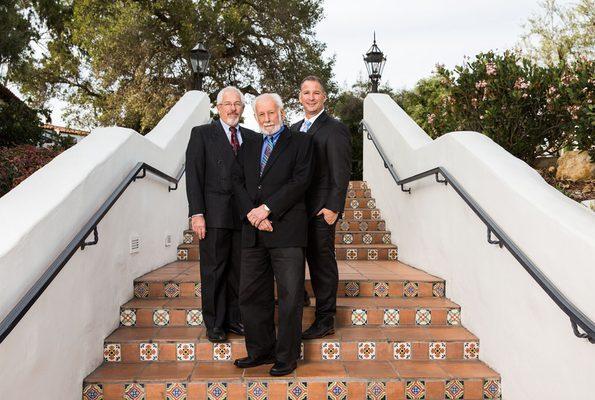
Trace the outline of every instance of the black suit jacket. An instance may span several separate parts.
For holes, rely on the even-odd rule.
[[[186,187],[189,206],[189,216],[197,214],[204,214],[207,227],[217,228],[240,229],[241,225],[238,209],[234,197],[231,179],[231,171],[236,157],[221,123],[217,120],[207,124],[195,127],[192,130],[186,153]],[[244,127],[240,127],[239,132],[244,142],[251,137],[257,137],[256,133]]]
[[[314,161],[314,172],[311,184],[307,191],[306,198],[307,210],[310,217],[315,216],[323,207],[341,214],[344,209],[346,194],[350,178],[352,160],[351,137],[349,130],[344,124],[323,111],[316,119],[306,134],[313,137]],[[299,131],[303,121],[303,119],[291,126],[292,131]]]
[[[262,135],[244,142],[233,171],[234,191],[238,200],[240,214],[243,220],[242,239],[242,247],[255,247],[257,229],[250,224],[245,216],[254,208],[266,203],[271,211],[269,218],[273,226],[273,232],[262,232],[262,244],[266,247],[305,247],[307,243],[307,216],[305,202],[305,193],[310,182],[312,171],[312,144],[311,137],[302,133],[290,131],[286,126],[275,145],[263,172],[260,177],[260,163],[263,140]]]

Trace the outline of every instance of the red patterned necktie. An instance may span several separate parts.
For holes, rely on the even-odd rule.
[[[240,146],[237,136],[237,128],[235,127],[230,127],[231,141],[231,145],[234,153],[236,156],[239,150]]]

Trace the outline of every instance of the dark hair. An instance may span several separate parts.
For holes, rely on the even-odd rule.
[[[300,85],[300,89],[301,91],[301,86],[307,81],[314,81],[319,83],[322,89],[326,96],[326,90],[324,85],[321,79],[317,76],[313,75],[308,75],[310,76],[306,76],[302,81]]]

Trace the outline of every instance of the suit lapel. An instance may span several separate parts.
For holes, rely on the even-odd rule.
[[[215,139],[217,146],[215,147],[221,148],[221,153],[226,162],[231,162],[235,156],[233,150],[222,125],[220,121],[215,122],[216,126],[215,135]]]
[[[314,135],[326,121],[328,118],[328,114],[324,110],[318,117],[309,129],[308,128],[307,134]]]
[[[285,127],[284,131],[280,135],[265,166],[264,170],[262,174],[261,179],[262,180],[281,153],[282,153],[289,143],[290,142],[292,133],[288,127]],[[262,144],[262,138],[261,141]]]

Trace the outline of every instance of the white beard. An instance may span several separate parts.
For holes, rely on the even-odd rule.
[[[260,132],[265,135],[267,136],[271,136],[277,132],[281,129],[281,125],[279,124],[276,125],[268,127],[260,126]]]

